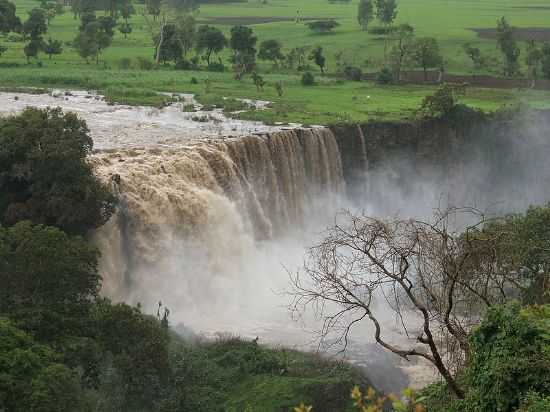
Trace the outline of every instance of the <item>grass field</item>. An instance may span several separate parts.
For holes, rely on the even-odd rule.
[[[259,98],[274,101],[271,110],[243,113],[243,117],[274,121],[284,121],[317,124],[344,120],[363,121],[374,118],[394,119],[411,116],[423,97],[433,91],[433,86],[421,85],[382,86],[369,82],[342,81],[330,76],[317,76],[318,86],[301,87],[299,74],[279,72],[264,62],[259,68],[268,84],[263,92],[257,92],[249,77],[239,81],[233,80],[231,73],[217,73],[178,71],[169,66],[152,71],[142,71],[137,69],[119,70],[120,59],[141,57],[152,58],[153,52],[151,36],[139,11],[131,20],[134,32],[126,39],[117,31],[112,46],[102,54],[100,65],[86,64],[68,44],[75,37],[79,21],[67,10],[65,14],[53,18],[47,36],[67,42],[63,53],[50,60],[44,54],[40,57],[42,68],[35,63],[27,66],[22,49],[24,44],[1,41],[9,49],[0,59],[0,87],[28,86],[96,89],[117,102],[133,104],[159,104],[163,99],[155,91],[205,93],[204,79],[209,78],[211,82],[211,93],[219,96]],[[326,0],[270,0],[265,4],[258,0],[242,3],[203,5],[197,15],[198,20],[217,25],[227,33],[234,23],[250,24],[260,41],[273,38],[281,41],[286,51],[293,47],[323,45],[328,63],[328,73],[335,71],[334,53],[344,51],[344,61],[371,72],[379,70],[383,63],[384,38],[361,31],[356,20],[357,0],[346,3],[330,3]],[[470,28],[493,28],[500,16],[505,15],[515,27],[550,27],[550,8],[547,0],[400,0],[397,23],[408,23],[415,27],[417,36],[432,36],[438,39],[446,61],[448,72],[462,74],[470,72],[470,64],[462,48],[468,42],[476,45],[493,64],[488,72],[494,76],[500,73],[501,59],[494,40],[480,38]],[[493,110],[505,104],[527,103],[537,107],[550,107],[550,93],[541,91],[481,89],[470,88],[463,102],[487,110]],[[341,25],[331,34],[314,34],[303,24],[294,21],[298,9],[302,18],[335,18]],[[25,18],[27,11],[39,4],[36,0],[15,0],[20,17]],[[272,84],[282,80],[285,90],[284,96],[279,99]],[[200,84],[190,84],[193,76]],[[221,56],[226,61],[227,53]]]

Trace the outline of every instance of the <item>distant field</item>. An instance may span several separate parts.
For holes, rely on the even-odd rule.
[[[142,17],[139,13],[130,20],[134,31],[126,40],[117,32],[112,46],[103,53],[99,66],[86,64],[67,43],[63,54],[50,60],[41,54],[42,67],[26,64],[21,44],[0,41],[10,49],[0,58],[0,87],[24,86],[94,88],[121,102],[158,104],[162,99],[152,91],[204,92],[201,80],[208,77],[213,82],[211,93],[236,97],[257,97],[274,101],[274,109],[263,113],[248,113],[243,115],[273,121],[297,121],[309,123],[323,123],[340,119],[363,120],[374,118],[399,118],[409,116],[425,95],[432,91],[433,86],[380,86],[367,82],[358,83],[318,77],[319,85],[311,88],[301,87],[298,74],[275,72],[268,63],[261,63],[259,69],[268,82],[264,92],[258,93],[249,78],[236,82],[230,73],[217,74],[202,72],[176,71],[170,66],[151,72],[133,70],[117,70],[121,58],[152,57],[154,48]],[[254,30],[260,40],[279,39],[287,51],[293,47],[323,45],[328,62],[329,73],[335,70],[334,53],[343,51],[345,60],[369,73],[379,70],[383,63],[383,37],[362,32],[356,21],[357,1],[346,3],[330,3],[326,0],[270,0],[264,5],[260,0],[251,0],[246,3],[202,6],[196,17],[199,21],[220,26],[227,34],[233,24],[247,24]],[[408,23],[415,27],[417,36],[432,36],[438,39],[450,73],[470,74],[470,64],[462,46],[468,42],[477,45],[494,64],[487,74],[500,75],[501,58],[489,31],[482,30],[482,38],[472,29],[493,29],[498,18],[504,15],[515,26],[525,28],[545,36],[550,25],[550,7],[547,0],[400,0],[397,23]],[[550,92],[515,90],[470,89],[465,102],[487,110],[521,101],[540,107],[550,107]],[[55,17],[46,36],[69,42],[75,37],[79,21],[67,10],[64,15]],[[333,34],[315,35],[302,23],[295,23],[297,11],[304,18],[335,18],[340,24]],[[19,15],[24,18],[28,10],[38,5],[37,0],[15,0]],[[283,81],[286,93],[280,99],[271,85],[275,81]],[[199,80],[198,86],[190,83],[192,76]],[[19,67],[6,67],[17,63]]]

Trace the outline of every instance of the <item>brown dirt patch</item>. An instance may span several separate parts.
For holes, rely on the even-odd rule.
[[[294,22],[296,18],[292,17],[276,17],[248,16],[238,17],[228,16],[222,16],[218,17],[213,17],[202,19],[199,22],[208,24],[229,25],[254,25],[271,23],[282,22]],[[328,20],[327,18],[307,17],[301,17],[301,21]]]
[[[550,41],[550,28],[545,28],[537,27],[539,28],[530,27],[532,28],[526,27],[528,28],[513,28],[513,35],[516,40],[525,41],[529,40],[544,41]],[[480,38],[489,39],[496,39],[497,32],[495,28],[473,28],[469,29],[477,33]]]

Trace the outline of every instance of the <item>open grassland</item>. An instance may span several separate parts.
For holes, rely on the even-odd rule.
[[[329,77],[317,76],[317,86],[303,87],[300,83],[300,74],[274,69],[270,63],[260,62],[259,70],[267,82],[264,92],[258,92],[249,77],[241,81],[234,80],[231,73],[212,73],[174,70],[172,65],[152,71],[143,71],[134,67],[128,70],[119,70],[120,60],[127,58],[135,62],[136,57],[153,58],[151,35],[141,13],[141,5],[137,5],[138,13],[130,19],[134,32],[126,39],[117,31],[112,45],[102,54],[100,64],[86,64],[69,44],[76,35],[79,22],[69,10],[53,19],[46,36],[65,42],[63,53],[49,60],[43,53],[40,57],[41,68],[34,62],[27,66],[22,48],[24,44],[0,40],[9,49],[0,59],[0,87],[15,87],[24,86],[95,89],[117,102],[132,104],[161,104],[164,97],[157,95],[157,91],[206,93],[204,81],[208,78],[211,83],[209,93],[217,96],[258,98],[275,102],[270,110],[243,113],[243,117],[274,121],[314,124],[346,120],[363,121],[374,118],[391,119],[409,117],[425,96],[433,91],[434,86],[420,85],[381,86],[370,82],[355,82],[338,80],[330,74],[335,71],[335,53],[343,51],[343,60],[368,72],[378,71],[384,62],[384,37],[361,31],[356,20],[357,0],[346,3],[330,3],[326,0],[269,0],[266,5],[257,0],[240,3],[202,5],[197,15],[198,21],[216,25],[228,33],[233,24],[246,24],[253,28],[260,41],[268,39],[280,39],[286,51],[299,46],[323,46],[327,58]],[[464,43],[473,43],[492,63],[486,73],[497,75],[501,72],[501,57],[493,39],[479,37],[471,28],[494,28],[498,17],[505,15],[515,27],[550,27],[550,10],[547,0],[478,0],[474,1],[400,0],[396,24],[407,22],[414,26],[417,37],[432,36],[438,38],[449,73],[469,74],[471,65],[463,50]],[[470,88],[463,102],[485,110],[493,110],[505,104],[525,103],[542,108],[550,107],[550,93],[541,91],[481,89]],[[302,18],[334,18],[341,24],[332,34],[314,34],[302,23],[295,23],[298,10]],[[24,19],[29,10],[39,4],[36,0],[15,0],[19,15]],[[284,86],[284,95],[279,98],[272,84],[280,80]],[[229,68],[227,51],[220,56]],[[191,84],[192,77],[198,79],[198,84]]]

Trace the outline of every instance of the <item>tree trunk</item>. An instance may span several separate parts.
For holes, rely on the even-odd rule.
[[[155,62],[158,67],[160,60],[161,49],[164,41],[164,30],[166,22],[164,21],[163,21],[160,27],[159,39],[159,43],[158,43],[156,56],[155,58]]]

